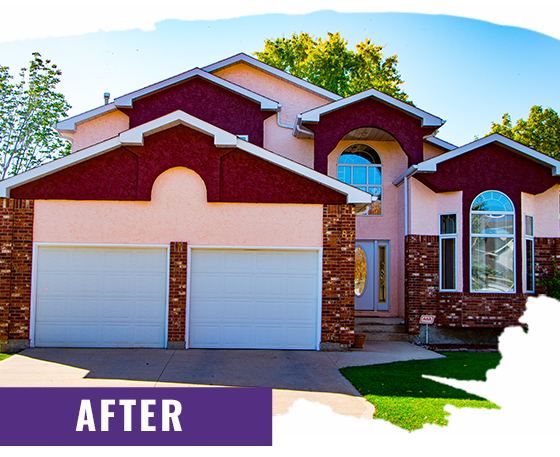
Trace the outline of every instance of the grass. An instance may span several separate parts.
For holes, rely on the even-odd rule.
[[[11,356],[9,355],[11,354],[4,354],[0,353],[0,361],[1,361]]]
[[[497,367],[502,356],[498,353],[440,352],[447,358],[402,362],[370,366],[342,368],[341,372],[367,400],[375,406],[374,419],[383,419],[410,431],[422,428],[427,423],[445,426],[448,422],[446,418],[449,414],[443,409],[448,404],[460,407],[500,409],[497,405],[485,399],[456,388],[427,379],[421,378],[423,374],[463,380],[472,380],[485,381],[487,370]]]

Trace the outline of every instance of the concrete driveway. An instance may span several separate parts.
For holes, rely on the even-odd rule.
[[[363,418],[371,418],[374,412],[373,406],[363,399],[350,383],[337,370],[346,366],[369,365],[399,361],[438,358],[443,356],[408,343],[398,342],[366,342],[364,349],[344,352],[291,351],[269,350],[203,350],[199,349],[181,350],[147,349],[29,349],[0,362],[0,387],[109,387],[219,386],[273,387],[273,411],[275,415],[286,414],[294,402],[300,398],[328,405],[335,413]]]

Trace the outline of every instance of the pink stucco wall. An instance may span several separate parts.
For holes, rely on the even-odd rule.
[[[154,183],[152,200],[148,202],[72,201],[62,200],[38,200],[35,207],[34,242],[63,243],[167,244],[173,241],[186,241],[192,245],[225,246],[322,247],[322,205],[207,203],[206,188],[200,176],[190,169],[177,167],[162,173]]]
[[[280,122],[291,127],[295,124],[297,115],[304,111],[320,106],[331,101],[264,72],[244,63],[238,63],[225,68],[215,71],[215,75],[268,97],[281,103]],[[276,114],[265,121],[264,144],[265,148],[305,165],[313,168],[313,140],[296,139],[292,134],[292,130],[278,126]]]
[[[404,190],[395,186],[391,183],[408,168],[408,158],[396,141],[363,141],[359,143],[371,145],[379,154],[383,165],[382,173],[383,191],[382,196],[383,216],[358,216],[356,223],[356,240],[389,240],[390,247],[390,312],[379,312],[378,316],[404,316],[404,277],[403,273],[404,259],[404,226],[403,211],[398,211],[403,205]],[[339,158],[345,148],[358,142],[345,140],[339,142],[328,158],[328,175],[337,177],[337,166]]]
[[[113,111],[104,115],[77,125],[76,131],[73,135],[72,142],[72,150],[76,151],[113,137],[129,128],[129,120],[128,116],[119,111]]]
[[[522,207],[523,215],[534,216],[534,237],[559,237],[559,199],[560,185],[556,185],[550,189],[540,194],[533,195],[522,192]],[[525,235],[525,225],[523,221],[523,232]]]
[[[427,160],[440,155],[444,153],[445,151],[437,147],[426,142],[423,142],[423,160]]]

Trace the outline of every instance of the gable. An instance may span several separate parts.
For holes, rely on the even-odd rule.
[[[183,125],[177,125],[146,136],[142,146],[125,145],[30,182],[11,188],[10,196],[14,198],[81,200],[134,200],[147,201],[151,199],[152,186],[158,176],[170,168],[181,167],[189,168],[201,176],[206,185],[208,202],[294,203],[346,203],[346,195],[311,179],[305,177],[235,147],[217,147],[212,136]]]

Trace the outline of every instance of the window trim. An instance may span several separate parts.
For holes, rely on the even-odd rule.
[[[503,192],[493,189],[489,189],[479,193],[479,194],[474,197],[470,205],[469,214],[469,261],[469,291],[473,294],[513,294],[517,293],[517,261],[516,257],[517,253],[516,244],[516,221],[515,206],[510,197]],[[511,238],[513,241],[513,285],[512,290],[508,291],[473,290],[473,278],[472,269],[473,265],[472,258],[472,254],[473,238],[502,238],[504,237]],[[513,233],[508,235],[500,234],[486,234],[483,236],[480,234],[475,234],[473,237],[472,228],[473,204],[479,196],[487,192],[496,192],[506,197],[512,205],[513,211],[476,211],[475,214],[495,214],[499,213],[505,215],[513,215],[513,221],[512,225],[513,229]]]
[[[524,227],[524,241],[523,245],[524,255],[524,261],[523,265],[525,272],[524,278],[525,282],[525,293],[535,293],[535,262],[534,221],[534,216],[525,214],[523,219]],[[532,261],[532,288],[529,288],[528,279],[528,274],[529,272],[527,268],[528,262],[527,241],[531,241],[532,249],[531,255]],[[532,235],[528,235],[527,226],[527,218],[530,218],[531,220]]]
[[[439,226],[439,290],[443,292],[458,292],[458,267],[459,269],[458,260],[458,223],[459,219],[457,213],[441,213],[438,220]],[[455,239],[454,252],[454,283],[455,287],[451,289],[445,289],[443,283],[443,256],[442,254],[443,246],[442,239]],[[446,234],[442,233],[442,217],[455,215],[455,233],[451,234],[447,233]]]
[[[367,193],[367,187],[378,188],[381,190],[381,209],[380,214],[357,214],[361,216],[378,217],[383,216],[383,203],[384,199],[383,196],[384,192],[383,177],[383,162],[379,153],[374,147],[369,144],[362,142],[355,142],[344,147],[337,160],[336,178],[340,181],[339,177],[339,166],[346,166],[350,167],[350,173],[351,181],[353,181],[353,170],[354,166],[359,166],[366,167],[366,185],[357,185],[350,183],[344,183],[357,188],[365,187]],[[349,148],[358,145],[363,145],[373,149],[379,158],[380,164],[340,164],[340,159]],[[367,182],[369,178],[369,167],[375,167],[380,170],[381,178],[381,184],[368,184]]]

